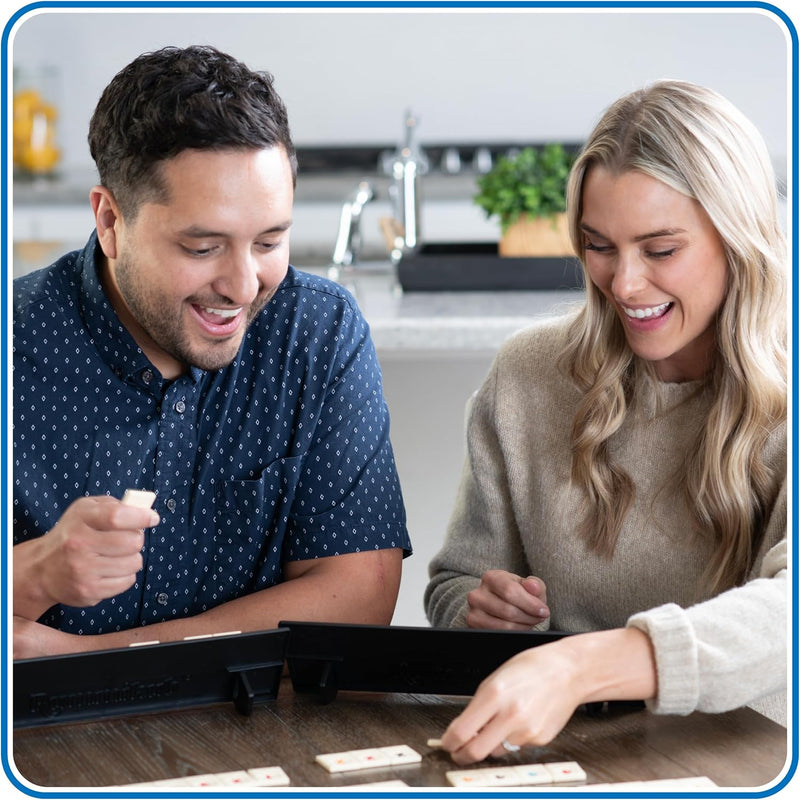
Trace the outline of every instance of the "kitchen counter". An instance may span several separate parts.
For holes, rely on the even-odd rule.
[[[546,316],[564,312],[582,301],[583,292],[579,290],[552,291],[454,292],[403,292],[396,281],[394,271],[388,262],[366,262],[356,266],[349,275],[341,281],[355,296],[370,326],[376,349],[381,353],[440,351],[459,352],[495,352],[504,340],[519,330]],[[310,267],[309,272],[324,275],[326,270]]]

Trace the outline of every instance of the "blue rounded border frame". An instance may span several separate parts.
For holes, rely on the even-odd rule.
[[[787,183],[790,189],[789,224],[793,234],[791,244],[791,427],[792,503],[790,581],[793,625],[791,631],[791,722],[787,772],[783,779],[769,790],[676,793],[652,792],[634,795],[643,798],[768,798],[787,788],[798,768],[798,540],[797,532],[798,470],[798,233],[798,33],[787,11],[767,2],[696,0],[511,0],[297,0],[44,0],[22,6],[6,21],[0,41],[0,251],[0,449],[0,507],[2,514],[0,545],[0,587],[8,587],[9,567],[9,533],[10,439],[9,400],[11,388],[9,321],[11,290],[9,211],[12,188],[9,172],[9,38],[14,26],[31,13],[44,10],[67,10],[172,9],[176,10],[261,9],[455,9],[646,10],[760,10],[772,15],[786,28],[791,44],[789,55],[789,119],[792,158]],[[185,792],[159,793],[98,788],[90,792],[60,789],[34,791],[20,783],[12,772],[10,762],[10,705],[8,692],[9,650],[9,613],[4,607],[0,619],[0,755],[4,772],[13,788],[32,798],[112,797],[117,798],[183,798],[187,797],[222,798],[323,798],[348,796],[345,788],[310,791]],[[561,791],[456,793],[452,791],[376,792],[368,796],[376,798],[581,798],[613,798],[622,796],[609,792],[592,792],[588,785],[577,792]],[[350,793],[353,798],[367,794]]]

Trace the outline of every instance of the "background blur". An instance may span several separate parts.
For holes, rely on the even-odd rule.
[[[422,178],[421,239],[429,241],[496,241],[500,229],[472,203],[478,169],[473,157],[480,147],[494,156],[516,146],[551,141],[580,144],[606,106],[620,95],[662,77],[685,79],[711,87],[731,99],[761,129],[776,168],[780,191],[784,190],[789,147],[787,103],[789,44],[784,25],[773,15],[754,9],[710,11],[598,11],[334,10],[238,12],[43,11],[21,19],[9,38],[15,83],[39,79],[55,111],[54,134],[59,163],[46,176],[18,176],[13,186],[14,275],[48,264],[60,253],[83,245],[93,226],[87,196],[95,177],[86,142],[88,121],[100,93],[114,74],[137,55],[166,45],[211,44],[258,68],[270,71],[287,106],[300,160],[295,219],[292,231],[292,262],[301,267],[324,267],[333,250],[342,203],[362,177],[375,181],[376,197],[362,212],[363,257],[376,263],[388,257],[378,220],[390,212],[380,158],[401,144],[406,110],[415,112],[418,143],[430,157],[429,173]],[[396,624],[425,624],[421,601],[428,561],[443,539],[463,459],[463,408],[468,395],[478,387],[503,336],[530,320],[539,301],[551,312],[555,298],[535,295],[398,297],[395,286],[363,283],[356,294],[376,337],[393,423],[393,436],[416,554],[406,561]]]
[[[605,107],[618,96],[653,80],[666,77],[690,80],[716,89],[737,104],[762,130],[779,173],[784,175],[787,149],[787,45],[785,29],[774,16],[758,11],[684,12],[416,11],[287,11],[259,12],[41,12],[22,21],[10,42],[16,76],[48,72],[58,114],[56,133],[61,155],[61,184],[37,199],[45,201],[69,189],[82,205],[94,177],[86,140],[87,122],[103,87],[120,68],[142,52],[168,45],[213,44],[256,68],[271,71],[288,108],[297,147],[395,148],[402,140],[405,110],[412,109],[416,118],[419,144],[438,148],[430,169],[438,170],[441,147],[466,145],[581,141]],[[496,236],[496,222],[487,222],[470,201],[474,186],[466,158],[458,175],[432,188],[432,201],[420,223],[430,239]],[[307,261],[332,249],[338,222],[338,207],[314,207],[315,202],[347,196],[351,183],[304,185],[302,157],[298,200],[308,201],[307,218],[299,217],[293,232],[294,251]],[[365,210],[362,228],[367,248],[380,245],[377,217],[387,212],[380,198]],[[17,238],[33,236],[23,217],[16,219]],[[47,220],[50,236],[59,221]],[[369,162],[364,174],[379,167]]]

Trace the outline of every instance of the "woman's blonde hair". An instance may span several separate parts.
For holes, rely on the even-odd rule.
[[[712,403],[696,449],[689,455],[680,483],[699,530],[713,532],[716,545],[707,576],[716,591],[741,582],[752,563],[769,498],[770,475],[761,455],[768,435],[786,418],[787,398],[786,367],[785,246],[778,214],[775,179],[765,144],[755,127],[726,99],[706,88],[679,81],[661,81],[617,100],[604,114],[575,162],[566,192],[571,238],[577,255],[584,261],[584,235],[581,230],[583,184],[588,171],[596,165],[616,174],[634,170],[654,178],[701,204],[722,240],[729,264],[728,291],[717,316],[716,359],[705,384]],[[640,380],[656,378],[652,366],[632,354],[616,312],[585,272],[587,302],[572,326],[566,362],[574,379],[584,393],[572,427],[573,479],[585,489],[589,506],[583,533],[593,550],[611,555],[620,529],[634,496],[634,482],[609,458],[608,441],[621,426]]]

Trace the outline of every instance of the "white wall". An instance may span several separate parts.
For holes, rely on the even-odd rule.
[[[623,12],[615,11],[411,11],[311,10],[307,12],[264,9],[260,12],[226,10],[221,13],[47,10],[24,18],[12,32],[11,49],[15,66],[55,65],[61,72],[62,117],[61,134],[65,167],[90,165],[86,137],[87,120],[102,89],[116,71],[141,52],[170,44],[208,43],[227,51],[256,68],[270,70],[287,105],[298,145],[395,142],[400,134],[404,110],[412,106],[419,117],[422,142],[581,140],[607,104],[621,94],[656,78],[673,77],[705,84],[728,96],[759,126],[779,166],[787,154],[787,44],[784,25],[773,15],[756,10]]]

